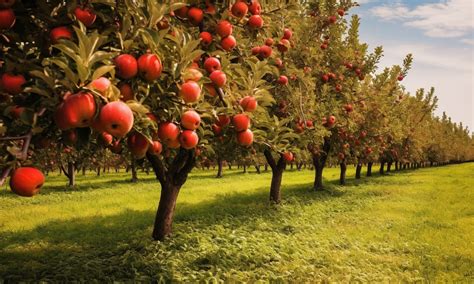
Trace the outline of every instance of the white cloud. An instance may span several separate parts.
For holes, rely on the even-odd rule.
[[[372,14],[384,20],[391,21],[396,21],[403,22],[404,25],[422,30],[427,36],[441,38],[451,38],[462,37],[470,34],[474,29],[473,6],[472,0],[448,0],[438,3],[424,4],[412,8],[400,3],[375,7],[370,10]]]
[[[460,41],[466,44],[471,45],[473,45],[474,47],[474,39],[472,38],[465,38],[467,39],[463,39]]]

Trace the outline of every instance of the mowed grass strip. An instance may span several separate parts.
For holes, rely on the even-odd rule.
[[[32,198],[20,198],[5,190],[0,191],[0,279],[13,281],[24,280],[67,281],[160,281],[188,282],[222,280],[228,282],[287,281],[291,282],[334,281],[396,281],[437,280],[474,281],[474,252],[473,248],[474,216],[474,163],[393,173],[386,176],[376,176],[358,181],[350,179],[346,187],[337,186],[338,169],[327,169],[325,173],[327,190],[323,192],[311,192],[313,171],[288,171],[284,174],[282,191],[284,203],[279,206],[268,204],[270,173],[257,174],[252,172],[244,174],[237,170],[226,171],[223,179],[214,179],[215,172],[195,170],[182,190],[178,201],[173,238],[163,243],[152,241],[150,237],[160,189],[153,176],[140,173],[138,183],[132,184],[128,173],[107,174],[103,177],[78,175],[78,187],[67,190],[65,177],[54,175],[49,177],[41,194]],[[354,171],[351,167],[347,174],[353,177]]]

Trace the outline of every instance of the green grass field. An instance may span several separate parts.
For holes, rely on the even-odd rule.
[[[337,186],[338,169],[328,169],[324,174],[329,188],[323,192],[311,192],[313,175],[311,171],[288,171],[284,174],[282,190],[284,203],[279,206],[268,204],[269,173],[255,174],[226,171],[223,179],[214,179],[215,171],[194,171],[189,180],[180,193],[175,221],[173,238],[163,243],[152,241],[150,236],[155,212],[160,193],[159,184],[150,176],[141,173],[139,184],[128,183],[128,173],[110,174],[100,178],[92,174],[78,177],[78,187],[72,191],[65,188],[66,180],[61,176],[49,176],[41,194],[33,198],[19,198],[3,188],[0,192],[0,281],[38,280],[66,282],[96,280],[104,282],[133,280],[147,282],[154,281],[195,282],[199,280],[235,282],[262,282],[367,281],[461,280],[465,282],[474,282],[474,163],[393,173],[357,181],[350,179],[346,187]],[[351,167],[347,174],[352,177],[355,170]]]

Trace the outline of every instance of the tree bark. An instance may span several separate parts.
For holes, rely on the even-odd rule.
[[[390,172],[391,170],[392,162],[390,161],[391,162],[387,162],[387,167],[386,172]]]
[[[368,162],[367,167],[367,171],[366,176],[368,177],[372,176],[372,168],[373,162]]]
[[[218,156],[217,161],[218,170],[217,173],[216,178],[222,178],[223,164],[223,160],[219,157]]]
[[[282,155],[280,155],[278,162],[275,161],[269,149],[264,150],[264,154],[270,167],[272,171],[272,177],[270,191],[270,201],[279,204],[281,201],[281,188],[282,176],[285,169],[286,163]]]
[[[172,231],[172,224],[178,196],[180,190],[180,186],[174,185],[170,183],[166,183],[162,185],[160,199],[155,219],[153,231],[152,236],[155,240],[163,240],[167,237],[171,235]]]
[[[75,186],[75,167],[73,162],[68,162],[67,168],[67,172],[68,172],[67,176],[69,180],[68,186],[72,187]]]
[[[324,140],[322,152],[315,154],[312,155],[314,168],[315,170],[315,178],[313,188],[316,191],[323,190],[323,185],[322,176],[323,172],[327,159],[330,149],[330,143],[329,138],[326,137]]]
[[[361,177],[362,164],[363,163],[359,162],[358,163],[356,166],[356,173],[355,177],[356,179],[360,179]]]
[[[345,161],[342,161],[340,164],[340,179],[339,181],[340,185],[345,185],[346,183],[346,174],[347,166]]]
[[[260,165],[255,165],[255,167],[257,174],[261,174],[260,167]]]
[[[132,183],[134,183],[138,181],[136,165],[136,161],[134,157],[133,156],[132,154],[131,157],[131,165],[130,165],[132,177],[131,180]]]
[[[243,173],[247,173],[247,167],[244,163],[243,168]]]
[[[380,164],[380,168],[379,173],[380,175],[384,175],[384,173],[385,161],[381,161]]]
[[[395,163],[395,171],[398,171],[399,169],[399,163],[397,160]]]

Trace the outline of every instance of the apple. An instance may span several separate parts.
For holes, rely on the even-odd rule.
[[[292,152],[286,152],[282,155],[284,159],[284,160],[288,162],[292,162],[294,158],[294,156]]]
[[[182,75],[182,80],[186,82],[187,81],[193,81],[197,82],[201,79],[203,75],[199,70],[192,67],[186,68]]]
[[[282,85],[286,85],[288,84],[288,80],[287,76],[283,75],[281,75],[278,80],[277,79],[278,84]]]
[[[137,61],[138,71],[139,72],[141,77],[145,79],[146,81],[151,82],[159,78],[161,74],[162,70],[162,64],[160,58],[155,54],[142,54]]]
[[[10,187],[12,191],[18,195],[26,197],[31,197],[39,193],[40,189],[43,185],[45,181],[45,177],[41,171],[35,168],[31,167],[20,167],[14,171],[11,177],[10,182]]]
[[[335,79],[337,78],[336,74],[332,72],[328,73],[329,78],[334,80]]]
[[[232,6],[231,11],[232,15],[233,15],[238,18],[242,18],[243,17],[247,14],[248,10],[248,7],[246,3],[244,2],[238,1],[240,2],[237,2]]]
[[[340,7],[337,11],[337,12],[339,15],[339,16],[343,17],[345,14],[345,10],[341,8]]]
[[[373,151],[371,147],[367,147],[365,151],[368,156],[371,152],[372,154],[372,150]]]
[[[120,99],[125,102],[130,100],[134,100],[134,97],[133,90],[130,84],[126,83],[121,83],[119,86],[121,97]]]
[[[125,136],[129,133],[133,126],[134,120],[133,112],[127,104],[121,101],[115,101],[109,103],[102,107],[100,111],[99,118],[100,124],[104,131],[114,136],[114,137],[121,138]]]
[[[321,77],[324,82],[328,82],[329,80],[329,75],[327,74],[323,74],[322,77]]]
[[[74,145],[77,143],[78,139],[78,135],[76,129],[71,129],[62,132],[62,137],[64,144],[69,145]]]
[[[256,99],[255,98],[250,96],[246,96],[240,101],[240,105],[243,109],[243,110],[248,112],[252,112],[256,110],[258,104]]]
[[[327,122],[329,126],[333,126],[335,124],[336,120],[335,116],[332,115],[328,117]]]
[[[348,104],[344,105],[344,110],[348,113],[352,112],[353,111],[353,107],[352,104]]]
[[[260,15],[253,15],[249,18],[248,22],[248,26],[249,24],[250,28],[252,28],[256,29],[264,27],[263,26],[264,22]]]
[[[96,90],[101,94],[105,94],[106,90],[107,91],[111,84],[110,80],[104,77],[100,77],[92,81],[90,85],[91,87],[91,89],[95,89]]]
[[[292,29],[286,28],[284,30],[283,40],[284,39],[290,40],[293,34],[291,30]]]
[[[216,11],[216,7],[213,5],[208,2],[210,1],[206,1],[207,8],[206,9],[206,13],[210,14],[211,15],[215,15]]]
[[[206,83],[205,85],[204,83],[204,86],[210,96],[213,97],[217,96],[217,92],[215,88],[214,84],[210,83]]]
[[[158,136],[160,140],[167,144],[171,141],[177,140],[180,133],[179,127],[175,124],[171,122],[163,122],[159,124],[158,131]]]
[[[287,39],[282,38],[279,42],[277,46],[278,50],[283,53],[287,51],[288,51],[289,48],[291,44],[290,43]]]
[[[339,84],[338,83],[335,87],[335,89],[337,92],[341,92],[342,90],[342,86]]]
[[[109,147],[110,151],[113,153],[117,154],[121,154],[122,150],[122,145],[120,140],[117,140],[113,142],[112,143]]]
[[[281,69],[285,66],[283,66],[283,62],[280,58],[276,58],[278,59],[275,59],[275,65],[280,69]]]
[[[83,9],[82,9],[79,7],[77,7],[74,11],[74,13],[77,19],[83,23],[86,27],[89,27],[93,25],[96,19],[96,15],[92,10],[87,8]]]
[[[169,22],[166,18],[162,18],[157,24],[157,28],[160,30],[164,30],[169,28]]]
[[[0,79],[0,86],[4,91],[13,95],[16,95],[22,92],[23,88],[23,86],[26,82],[26,81],[23,75],[15,75],[7,73],[4,73]]]
[[[338,159],[342,161],[344,160],[345,156],[343,153],[339,152],[338,155]]]
[[[173,149],[177,149],[181,147],[181,144],[178,138],[174,140],[170,140],[166,142],[166,144],[169,148]]]
[[[186,19],[188,14],[189,8],[186,6],[184,6],[174,11],[175,15],[180,18],[182,19]]]
[[[265,41],[265,45],[269,46],[273,46],[274,42],[273,38],[267,38]]]
[[[208,57],[204,62],[204,68],[207,72],[211,73],[217,70],[221,70],[221,65],[220,60],[214,57]]]
[[[162,151],[162,144],[158,141],[153,141],[153,143],[149,146],[148,151],[150,154],[155,155],[160,155]]]
[[[187,81],[186,83],[182,84],[179,93],[183,100],[187,103],[193,103],[199,100],[201,89],[197,82],[191,81]]]
[[[211,33],[204,31],[205,32],[201,32],[200,35],[201,43],[205,46],[206,46],[212,43],[213,38],[211,34]]]
[[[222,127],[216,124],[212,124],[212,130],[216,136],[220,136],[222,133]]]
[[[324,43],[323,44],[322,43],[320,47],[323,51],[324,50],[328,48],[328,45]]]
[[[10,29],[14,25],[16,21],[16,17],[14,12],[13,10],[8,8],[9,9],[0,9],[0,30],[5,30]]]
[[[248,7],[249,12],[253,15],[257,15],[261,14],[261,6],[258,0],[251,0],[251,4]]]
[[[138,132],[134,132],[128,137],[127,142],[128,147],[130,151],[135,158],[139,159],[143,158],[148,150],[149,146],[149,143],[145,136]]]
[[[116,57],[114,61],[116,68],[117,72],[117,76],[123,79],[130,79],[136,76],[138,72],[138,64],[136,58],[129,54],[122,54],[117,57]]]
[[[187,110],[189,111],[184,112],[182,116],[181,117],[181,126],[189,130],[195,130],[199,127],[201,120],[200,116],[196,111],[192,110]]]
[[[250,118],[245,114],[237,114],[232,118],[232,122],[234,126],[236,131],[239,132],[246,130],[250,127]]]
[[[226,37],[221,40],[221,45],[224,50],[229,51],[236,47],[236,43],[237,45],[235,38],[231,35],[227,37]]]
[[[328,21],[331,25],[332,24],[336,23],[337,19],[337,17],[333,15],[328,17]]]
[[[89,93],[85,92],[81,92],[76,94],[67,96],[63,103],[57,108],[55,115],[56,122],[59,128],[63,130],[80,127],[88,127],[92,122],[96,113],[97,108],[95,100],[93,95]]]
[[[400,74],[397,78],[398,81],[402,81],[404,79],[404,75]]]
[[[231,120],[229,116],[225,115],[218,115],[218,121],[216,122],[218,126],[224,127],[230,124]]]
[[[196,147],[198,143],[199,139],[199,138],[196,132],[191,130],[185,130],[180,134],[179,138],[180,146],[186,149],[191,149]]]
[[[270,46],[264,45],[260,47],[259,52],[261,57],[266,58],[270,57],[273,51],[273,50]]]
[[[245,146],[250,146],[253,142],[253,132],[249,129],[246,130],[238,133],[237,134],[237,140],[240,145]]]
[[[232,33],[233,27],[231,23],[225,20],[222,20],[218,22],[217,27],[216,29],[218,34],[223,38],[225,38],[231,35]]]
[[[193,7],[189,9],[187,15],[189,20],[192,24],[196,26],[200,24],[202,22],[204,15],[202,10],[196,7]]]
[[[257,47],[253,47],[251,50],[252,55],[256,55],[260,54],[260,50],[261,50],[260,46],[255,46]]]
[[[53,28],[50,33],[50,39],[53,44],[55,44],[59,43],[59,40],[62,39],[71,40],[72,38],[72,34],[68,27],[62,26],[59,27]]]
[[[12,118],[16,118],[16,119],[20,118],[21,114],[25,111],[25,107],[15,106],[11,108],[10,113],[9,113]]]
[[[102,132],[99,137],[100,140],[102,144],[107,146],[112,144],[113,140],[113,136],[110,134],[106,132]]]
[[[357,75],[361,75],[362,71],[360,68],[356,68],[355,71],[355,72]]]
[[[15,0],[0,0],[0,8],[3,9],[9,8],[13,6],[15,2]]]
[[[209,77],[214,84],[219,87],[223,87],[225,85],[226,81],[226,74],[220,70],[216,70],[211,73]]]
[[[345,62],[345,67],[348,69],[353,69],[353,64],[348,62],[346,64]]]

